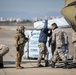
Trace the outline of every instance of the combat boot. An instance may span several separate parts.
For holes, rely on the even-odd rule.
[[[19,67],[23,68],[25,67],[21,66]]]
[[[54,68],[55,68],[55,62],[53,60],[52,63],[51,67]]]
[[[20,65],[20,64],[18,65],[22,68],[25,68]]]
[[[45,60],[45,67],[48,67],[49,65],[49,64],[48,60]]]
[[[64,65],[63,69],[67,69],[68,67],[68,62],[65,62]]]
[[[38,65],[36,66],[38,67],[45,67],[41,64],[40,64]]]
[[[16,69],[23,69],[23,67],[17,66]]]
[[[16,69],[23,69],[23,67],[18,64],[17,66],[16,64]]]
[[[43,67],[43,65],[39,63],[42,62],[38,60],[37,65],[37,67]]]

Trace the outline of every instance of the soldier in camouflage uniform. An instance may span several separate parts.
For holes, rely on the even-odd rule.
[[[3,57],[7,52],[8,54],[9,48],[7,46],[0,44],[0,68],[1,68],[5,67],[3,65]]]
[[[29,40],[28,39],[25,35],[24,33],[25,27],[23,26],[19,26],[17,29],[17,32],[15,38],[14,42],[15,40],[16,52],[16,69],[22,69],[23,67],[21,65],[22,55],[23,57],[25,43]]]
[[[56,23],[53,23],[52,26],[53,31],[52,34],[52,43],[51,44],[53,45],[55,41],[56,43],[56,50],[54,51],[54,55],[52,61],[52,68],[56,67],[55,66],[55,62],[56,63],[58,57],[60,57],[63,61],[65,64],[64,68],[67,68],[67,64],[69,63],[66,62],[66,58],[63,52],[62,47],[62,46],[64,43],[67,44],[66,38],[64,41],[63,32],[62,30],[58,28]]]
[[[74,51],[73,62],[76,63],[76,29],[74,27],[74,32],[72,34],[72,43],[74,47]]]

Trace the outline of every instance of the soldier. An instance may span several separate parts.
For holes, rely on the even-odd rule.
[[[7,52],[8,54],[9,48],[7,46],[0,44],[0,68],[3,68],[4,67],[3,62],[3,57]]]
[[[68,63],[65,61],[67,61],[62,49],[62,45],[65,43],[67,46],[67,41],[65,39],[64,41],[63,32],[61,29],[59,29],[56,23],[53,23],[52,26],[53,31],[52,36],[52,43],[51,44],[53,45],[55,41],[56,43],[56,49],[54,53],[54,55],[52,61],[52,68],[56,67],[55,66],[55,62],[56,63],[58,57],[60,57],[63,61],[65,64],[64,68],[67,68]]]
[[[16,52],[16,69],[22,69],[23,67],[21,65],[22,55],[23,57],[25,43],[29,40],[28,39],[25,35],[24,33],[25,29],[25,27],[23,26],[19,26],[17,29],[17,32],[15,38],[14,42],[15,40]]]
[[[41,63],[42,56],[44,55],[45,64],[46,68],[49,64],[48,61],[48,51],[46,45],[47,40],[47,36],[51,35],[48,33],[48,29],[49,31],[47,24],[48,26],[48,20],[45,20],[45,25],[44,26],[41,30],[39,38],[39,45],[38,43],[39,51],[39,55],[37,65],[39,67],[43,67],[43,65]],[[50,31],[50,33],[51,33],[51,32]]]
[[[76,28],[73,28],[74,32],[72,34],[72,43],[74,47],[74,54],[73,59],[73,63],[76,63]]]

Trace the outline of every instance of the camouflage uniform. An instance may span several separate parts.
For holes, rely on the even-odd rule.
[[[73,62],[76,63],[76,32],[73,32],[72,37],[72,43],[74,47],[74,53]]]
[[[3,57],[7,52],[8,54],[9,48],[7,46],[0,44],[0,68],[3,68]]]
[[[66,58],[63,52],[62,47],[63,44],[67,44],[66,38],[65,40],[63,36],[63,31],[61,29],[57,28],[53,31],[52,36],[52,43],[53,45],[55,41],[56,43],[56,49],[54,53],[54,55],[52,61],[55,63],[56,62],[58,57],[60,56],[61,60],[62,59],[65,64],[66,62]]]
[[[44,55],[45,65],[46,67],[48,64],[48,51],[46,46],[47,45],[42,42],[38,44],[39,50],[39,54],[38,61],[38,65],[40,65],[43,54]]]
[[[28,40],[29,39],[25,36],[24,31],[25,27],[24,26],[20,26],[17,30],[18,32],[16,34],[15,38],[14,42],[15,40],[16,52],[16,67],[17,69],[22,68],[24,67],[21,67],[21,62],[24,51],[24,48],[25,44]]]

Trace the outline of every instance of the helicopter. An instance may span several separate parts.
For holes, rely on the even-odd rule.
[[[65,0],[65,6],[66,7],[62,8],[61,12],[66,19],[71,23],[71,26],[74,27],[72,28],[76,30],[76,0]]]

